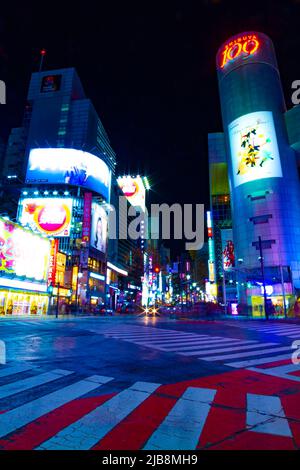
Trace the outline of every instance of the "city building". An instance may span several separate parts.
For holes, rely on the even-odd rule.
[[[33,73],[31,77],[22,126],[11,131],[3,166],[1,207],[8,206],[8,213],[25,227],[54,239],[56,245],[51,247],[60,261],[56,260],[53,265],[51,282],[52,294],[51,306],[56,312],[56,304],[62,307],[70,303],[73,309],[82,308],[91,310],[98,305],[111,303],[110,297],[112,288],[118,289],[118,277],[127,277],[128,273],[126,267],[120,263],[118,254],[119,244],[114,240],[108,239],[108,216],[111,202],[112,188],[117,185],[115,175],[116,157],[100,119],[91,101],[85,94],[79,78],[74,68],[56,70]]]
[[[209,134],[209,152],[212,229],[214,233],[214,252],[216,268],[216,282],[220,282],[221,267],[235,272],[229,280],[236,285],[240,312],[261,316],[276,312],[278,316],[288,315],[300,286],[300,187],[297,166],[299,139],[298,109],[286,110],[274,48],[270,39],[264,33],[246,32],[232,37],[221,46],[217,54],[217,69],[224,134]],[[226,281],[223,285],[223,298],[226,298]]]

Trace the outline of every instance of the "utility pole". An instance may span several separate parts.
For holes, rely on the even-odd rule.
[[[56,312],[56,318],[58,318],[59,308],[59,294],[60,284],[58,281],[57,286],[57,297]]]
[[[281,281],[282,287],[283,304],[284,310],[284,314],[285,320],[287,317],[286,300],[285,294],[284,279],[283,272],[283,268],[281,264],[280,266]]]
[[[262,243],[261,236],[258,237],[259,245],[260,258],[261,270],[263,286],[264,304],[265,314],[267,321],[269,318],[269,314],[268,310],[267,301],[266,286],[265,282],[264,263],[262,247]]]

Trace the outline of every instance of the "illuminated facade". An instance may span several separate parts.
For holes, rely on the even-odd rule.
[[[49,300],[48,289],[48,271],[50,263],[51,250],[50,241],[45,237],[35,234],[19,225],[12,222],[6,218],[0,218],[0,240],[1,248],[0,271],[0,315],[42,315],[47,313]]]
[[[233,37],[220,48],[217,54],[217,70],[224,132],[222,148],[218,155],[223,154],[218,163],[228,166],[229,194],[232,216],[233,239],[235,263],[233,270],[237,287],[239,302],[247,313],[251,312],[255,315],[264,315],[268,302],[273,304],[282,315],[287,312],[292,301],[292,293],[300,287],[300,189],[295,150],[290,146],[285,119],[286,109],[273,44],[267,36],[261,33],[247,32]],[[211,180],[211,193],[213,226],[218,223],[215,190]],[[210,167],[213,172],[215,153],[209,148]],[[210,142],[218,140],[216,134],[210,134]],[[286,310],[283,302],[285,297]]]

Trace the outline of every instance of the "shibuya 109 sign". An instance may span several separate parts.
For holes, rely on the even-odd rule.
[[[224,46],[219,55],[219,64],[220,68],[224,68],[227,63],[231,63],[237,59],[246,59],[254,54],[258,50],[260,46],[260,42],[256,34],[246,34],[232,40]]]
[[[80,150],[64,148],[37,148],[30,151],[26,177],[26,183],[35,184],[42,184],[46,183],[55,184],[68,184],[83,187],[94,191],[100,194],[108,200],[109,197],[111,173],[105,162],[100,158],[92,154]]]
[[[29,279],[33,279],[37,281],[47,281],[48,269],[50,253],[50,241],[35,234],[11,222],[0,218],[0,273],[12,274],[18,276],[24,276]]]
[[[44,234],[48,236],[63,237],[68,237],[70,234],[70,229],[72,213],[72,198],[26,198],[20,201],[19,214],[18,220],[22,225],[31,229],[32,231]]]

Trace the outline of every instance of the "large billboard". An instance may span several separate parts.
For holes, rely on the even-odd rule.
[[[0,218],[0,244],[1,250],[0,259],[0,273],[5,273],[19,276],[23,276],[29,279],[46,282],[48,277],[48,270],[50,254],[50,240],[37,235],[9,221]],[[0,286],[1,284],[1,276],[0,278]]]
[[[144,184],[142,178],[139,176],[135,177],[129,176],[118,177],[118,184],[123,193],[126,197],[130,204],[134,207],[141,207],[142,210],[145,211],[145,195],[146,193]]]
[[[222,229],[221,232],[222,250],[222,254],[223,270],[228,271],[235,267],[235,255],[234,251],[233,234],[233,230],[231,229]]]
[[[25,198],[20,201],[19,215],[18,220],[24,227],[28,227],[33,231],[44,234],[48,236],[62,237],[66,237],[70,236],[70,232],[72,213],[72,198]]]
[[[280,158],[277,141],[272,112],[268,111],[260,111],[241,116],[229,124],[228,128],[234,180],[234,186],[236,187],[244,183],[264,178],[277,177],[282,177],[282,172]]]
[[[110,188],[111,173],[105,162],[95,155],[80,150],[63,148],[37,148],[30,151],[26,177],[26,182],[32,184],[42,184],[46,183],[55,184],[67,184],[79,186],[92,190],[100,194],[108,200]]]
[[[92,219],[90,241],[90,245],[98,250],[103,253],[107,252],[106,251],[107,241],[108,221],[106,212],[104,208],[98,204],[94,202],[92,205]]]

